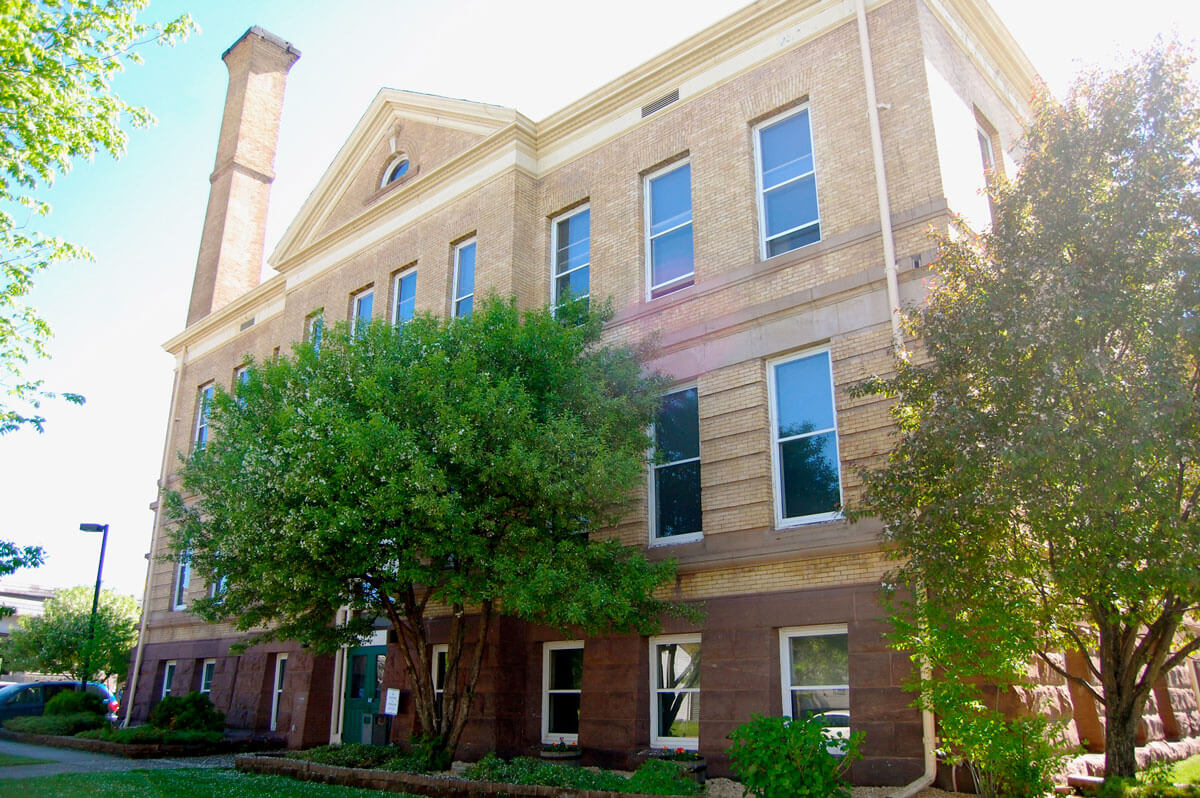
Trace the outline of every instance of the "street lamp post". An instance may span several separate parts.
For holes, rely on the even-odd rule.
[[[90,619],[88,640],[84,658],[84,670],[81,682],[81,692],[86,693],[87,680],[90,675],[91,656],[94,639],[94,630],[101,584],[105,550],[109,528],[109,524],[81,523],[79,527],[81,531],[90,532],[103,532],[97,576]]]

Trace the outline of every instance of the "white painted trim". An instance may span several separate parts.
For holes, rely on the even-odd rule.
[[[401,152],[397,152],[390,158],[381,174],[379,185],[380,189],[387,187],[392,183],[401,180],[408,174],[412,167],[411,161],[407,154]],[[409,169],[402,175],[398,177],[393,181],[388,179],[393,170],[403,163],[409,163]]]
[[[590,212],[590,202],[584,204],[552,218],[550,224],[551,228],[550,243],[550,304],[553,308],[559,305],[559,298],[557,294],[557,282],[559,277],[567,275],[584,268],[590,268],[591,258],[591,234],[589,217],[588,255],[586,263],[561,273],[557,273],[558,226],[560,222],[566,221],[585,212]],[[576,299],[590,297],[591,276],[589,271],[588,293]]]
[[[694,643],[701,644],[701,635],[697,633],[676,635],[654,636],[649,639],[650,721],[650,738],[652,747],[680,747],[691,750],[699,750],[699,737],[661,737],[657,734],[658,724],[658,692],[665,690],[657,684],[658,669],[657,664],[657,646],[662,645]],[[694,688],[675,688],[669,692],[687,692],[699,696],[701,687]]]
[[[839,504],[844,506],[844,483],[841,465],[841,444],[839,434],[836,395],[832,364],[832,352],[830,346],[821,346],[766,360],[767,372],[773,494],[775,525],[777,529],[794,527],[843,518],[842,511],[837,511],[787,518],[783,517],[783,491],[782,474],[779,452],[777,390],[775,372],[775,367],[824,353],[828,355],[829,374],[833,421],[834,427],[804,434],[810,436],[833,431],[837,448]],[[787,440],[804,436],[790,436]]]
[[[215,679],[216,658],[203,659],[200,674],[200,686],[198,692],[207,695],[211,694],[212,689],[212,685]],[[209,682],[206,690],[205,681],[205,677],[207,670],[211,664],[213,670],[212,677]]]
[[[193,451],[203,448],[207,443],[209,435],[209,420],[211,404],[215,391],[215,382],[211,380],[198,387],[197,396],[193,429],[192,446]],[[201,442],[200,437],[202,429],[204,433],[204,441]]]
[[[789,640],[793,637],[838,635],[848,635],[848,624],[826,624],[819,625],[779,628],[779,642],[782,712],[783,717],[792,717],[792,695],[790,651]],[[810,688],[826,688],[849,689],[849,683],[833,685],[804,685]]]
[[[269,730],[273,732],[277,731],[279,710],[283,689],[283,681],[286,676],[286,663],[289,656],[285,653],[278,653],[275,657],[273,686],[271,700],[271,710]]]
[[[418,266],[412,266],[396,273],[393,277],[392,288],[392,306],[389,313],[391,322],[394,326],[398,326],[400,322],[398,318],[399,313],[400,289],[401,280],[409,276],[418,274]],[[415,283],[414,286],[414,315],[416,310],[415,299]]]
[[[479,252],[477,244],[477,237],[472,237],[455,245],[453,250],[452,271],[452,286],[450,302],[450,317],[459,319],[458,304],[468,298],[472,298],[472,313],[475,307],[473,302],[475,282],[478,276],[479,258]],[[458,292],[460,275],[461,257],[462,251],[471,246],[475,246],[475,258],[472,279],[472,284],[470,293],[459,296]]]
[[[174,680],[177,670],[177,660],[169,660],[164,663],[164,676],[160,695],[160,699],[171,695]]]
[[[360,302],[370,296],[372,304],[371,314],[367,316],[368,323],[374,316],[374,284],[351,295],[350,312],[350,331],[352,335],[356,332],[359,316],[359,308]]]
[[[649,460],[648,477],[648,514],[649,546],[654,547],[674,545],[696,542],[703,539],[703,508],[701,512],[701,529],[691,533],[660,538],[657,534],[657,495],[656,474],[659,468],[671,465],[679,465],[694,462],[701,462],[701,456],[661,464],[654,462],[654,456],[657,450],[657,441],[654,435],[654,424],[651,424],[651,437],[654,441]],[[674,394],[692,390],[697,391],[697,436],[699,439],[699,398],[698,385],[694,384],[689,385],[685,384],[663,394],[664,398]]]
[[[190,561],[186,552],[177,559],[172,594],[172,611],[179,611],[187,608],[187,592],[190,586]]]
[[[576,649],[583,651],[585,643],[581,640],[543,642],[542,673],[541,733],[542,743],[551,744],[561,741],[567,743],[578,743],[578,734],[551,734],[548,729],[549,717],[550,677],[550,660],[552,651]],[[558,694],[582,694],[582,687],[578,690],[554,690]]]
[[[819,186],[816,179],[817,169],[816,147],[812,131],[812,115],[810,107],[807,103],[775,115],[755,125],[753,139],[755,166],[756,200],[759,228],[760,259],[765,260],[775,256],[769,254],[767,247],[768,242],[763,180],[763,167],[761,137],[764,130],[801,113],[807,113],[809,117],[809,142],[812,161],[812,170],[808,173],[790,179],[787,183],[797,182],[812,174],[814,185],[814,191],[817,195],[817,218],[812,222],[792,230],[777,234],[776,237],[815,225],[819,227],[821,220]],[[819,235],[818,240],[810,243],[816,243],[821,240]],[[779,188],[777,184],[772,190]],[[795,248],[799,249],[808,244]]]
[[[644,255],[645,291],[645,301],[649,302],[688,287],[682,286],[668,291],[658,297],[653,297],[654,291],[668,288],[674,284],[687,280],[689,285],[694,283],[695,275],[695,250],[694,205],[692,190],[691,160],[690,155],[643,176]],[[654,235],[651,233],[652,205],[652,183],[657,179],[685,167],[689,168],[689,221]],[[683,228],[689,225],[692,229],[693,262],[691,272],[677,277],[658,285],[653,283],[652,240]]]

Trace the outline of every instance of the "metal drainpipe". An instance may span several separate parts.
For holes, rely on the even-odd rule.
[[[150,592],[153,579],[154,551],[152,546],[148,560],[139,628],[137,647],[133,672],[129,685],[128,696],[125,697],[125,715],[121,725],[126,728],[129,723],[143,660],[147,616],[149,609]],[[183,355],[178,357],[174,374],[166,438],[160,471],[159,490],[165,485],[169,451],[175,424],[175,415]],[[162,493],[156,498],[153,530],[158,533],[162,507]]]
[[[346,663],[349,646],[342,646],[335,655],[334,670],[332,678],[333,686],[333,694],[331,706],[330,733],[330,745],[342,744],[343,728],[342,730],[343,714],[342,700],[345,694],[346,670]],[[336,614],[336,622],[339,626],[345,623],[349,612],[348,607],[340,608]]]
[[[876,96],[865,4],[864,0],[856,0],[855,5],[866,92],[867,112],[870,127],[875,176],[885,262],[885,272],[894,350],[898,356],[903,350],[898,273],[884,162],[878,100]],[[936,775],[935,726],[933,712],[922,709],[922,732],[924,759],[924,772],[918,779],[890,794],[888,798],[910,798],[933,783]],[[928,663],[924,662],[921,667],[922,678],[928,678],[931,672]]]

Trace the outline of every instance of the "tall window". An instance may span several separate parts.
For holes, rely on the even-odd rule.
[[[646,177],[646,210],[648,280],[650,300],[693,284],[694,266],[690,162],[680,165],[674,165]]]
[[[446,685],[448,645],[444,644],[433,645],[432,654],[432,683],[434,695],[434,709],[438,719],[442,716],[444,696]]]
[[[760,225],[763,241],[763,258],[771,257],[819,241],[820,233],[812,142],[808,109],[800,109],[766,121],[756,129]]]
[[[559,217],[552,223],[551,250],[553,254],[553,275],[551,304],[556,306],[569,296],[576,299],[586,298],[589,294],[590,248],[590,208],[582,207]]]
[[[697,749],[698,745],[700,684],[700,634],[650,638],[651,672],[651,745]]]
[[[194,451],[203,450],[206,446],[209,435],[209,419],[215,386],[212,382],[198,389],[196,408],[196,418],[194,436]]]
[[[394,296],[393,323],[398,326],[412,319],[415,312],[415,305],[417,274],[417,270],[413,268],[399,274],[394,279]]]
[[[270,722],[269,731],[278,731],[279,714],[285,678],[288,654],[277,654],[275,663]]]
[[[651,541],[670,539],[677,542],[698,537],[702,529],[701,490],[701,472],[697,389],[693,387],[666,395],[654,426],[656,453],[651,486]]]
[[[203,694],[210,694],[215,675],[216,659],[207,659],[203,661],[201,669],[201,676],[199,692]]]
[[[173,610],[181,610],[186,608],[186,596],[190,581],[190,552],[185,552],[178,558],[175,577],[175,586],[173,596]]]
[[[847,629],[845,625],[786,628],[780,630],[780,661],[782,670],[783,714],[796,719],[820,718],[834,736],[843,739],[848,737],[850,721],[849,702]]]
[[[578,741],[583,659],[583,641],[566,641],[543,644],[542,740],[547,743]]]
[[[319,351],[323,334],[324,321],[323,316],[323,309],[318,309],[307,316],[305,320],[305,331],[304,340],[312,344],[315,350]]]
[[[162,687],[160,698],[164,698],[170,695],[172,688],[177,664],[175,660],[169,660],[164,663],[164,667]]]
[[[783,526],[838,518],[841,506],[840,469],[830,352],[823,351],[771,364],[769,370],[771,399],[776,523]]]
[[[364,325],[368,324],[372,316],[373,306],[373,288],[368,288],[354,295],[352,299],[351,318],[351,334],[358,333],[365,329]]]
[[[454,272],[452,316],[457,317],[469,316],[473,308],[473,302],[476,260],[476,243],[473,239],[456,246],[454,250]]]

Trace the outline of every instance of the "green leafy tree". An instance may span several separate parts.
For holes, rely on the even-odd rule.
[[[543,309],[521,314],[509,303],[494,300],[481,304],[468,319],[441,320],[424,315],[396,329],[385,323],[326,331],[318,347],[300,344],[293,355],[254,365],[235,396],[217,390],[211,412],[212,439],[180,471],[184,494],[168,494],[168,507],[179,522],[174,551],[189,552],[195,570],[226,586],[217,596],[193,605],[201,617],[330,650],[368,635],[376,617],[386,618],[398,637],[420,731],[436,747],[453,753],[467,720],[488,637],[497,614],[583,630],[655,630],[661,613],[675,608],[654,595],[673,576],[673,563],[650,564],[636,548],[589,537],[589,530],[617,521],[633,487],[644,481],[648,433],[665,382],[645,374],[637,350],[599,343],[604,317],[572,305],[568,322]],[[427,623],[432,615],[449,615],[450,625],[444,696],[435,702]],[[337,608],[349,607],[349,617],[334,625]]]
[[[124,152],[127,136],[121,125],[126,119],[134,127],[148,126],[154,117],[144,108],[129,105],[111,91],[111,79],[129,63],[141,62],[135,47],[150,41],[172,45],[195,27],[187,15],[165,24],[145,25],[135,19],[150,0],[0,0],[0,388],[7,398],[0,400],[0,435],[30,424],[40,431],[45,419],[36,412],[42,400],[54,396],[22,372],[31,358],[47,357],[48,325],[26,301],[38,273],[58,261],[91,257],[84,249],[57,238],[40,235],[34,228],[35,218],[48,214],[51,206],[36,197],[38,191],[69,170],[77,158],[91,159],[101,149],[118,158]],[[84,400],[76,394],[62,394],[67,400],[80,403]]]
[[[899,573],[916,594],[901,640],[913,650],[977,660],[983,676],[1013,677],[1035,656],[1104,704],[1107,776],[1132,776],[1137,723],[1155,682],[1200,647],[1196,611],[1200,599],[1200,271],[1200,100],[1188,74],[1193,60],[1177,46],[1160,44],[1138,60],[1114,72],[1081,75],[1062,103],[1043,92],[1036,97],[1021,170],[1013,181],[994,184],[994,223],[989,233],[943,239],[928,298],[908,319],[909,331],[921,340],[915,358],[898,360],[896,376],[865,387],[891,397],[900,437],[885,467],[870,476],[865,511],[880,516],[903,564]],[[1098,662],[1090,674],[1100,686],[1065,671],[1055,651],[1091,652]]]
[[[60,591],[46,602],[44,616],[29,616],[18,619],[17,626],[0,647],[6,670],[20,669],[55,674],[67,674],[82,681],[113,676],[120,682],[125,679],[131,653],[137,638],[138,608],[134,597],[101,590],[95,621],[95,632],[88,644],[94,586],[78,586]],[[85,660],[90,663],[92,673],[83,674]]]

